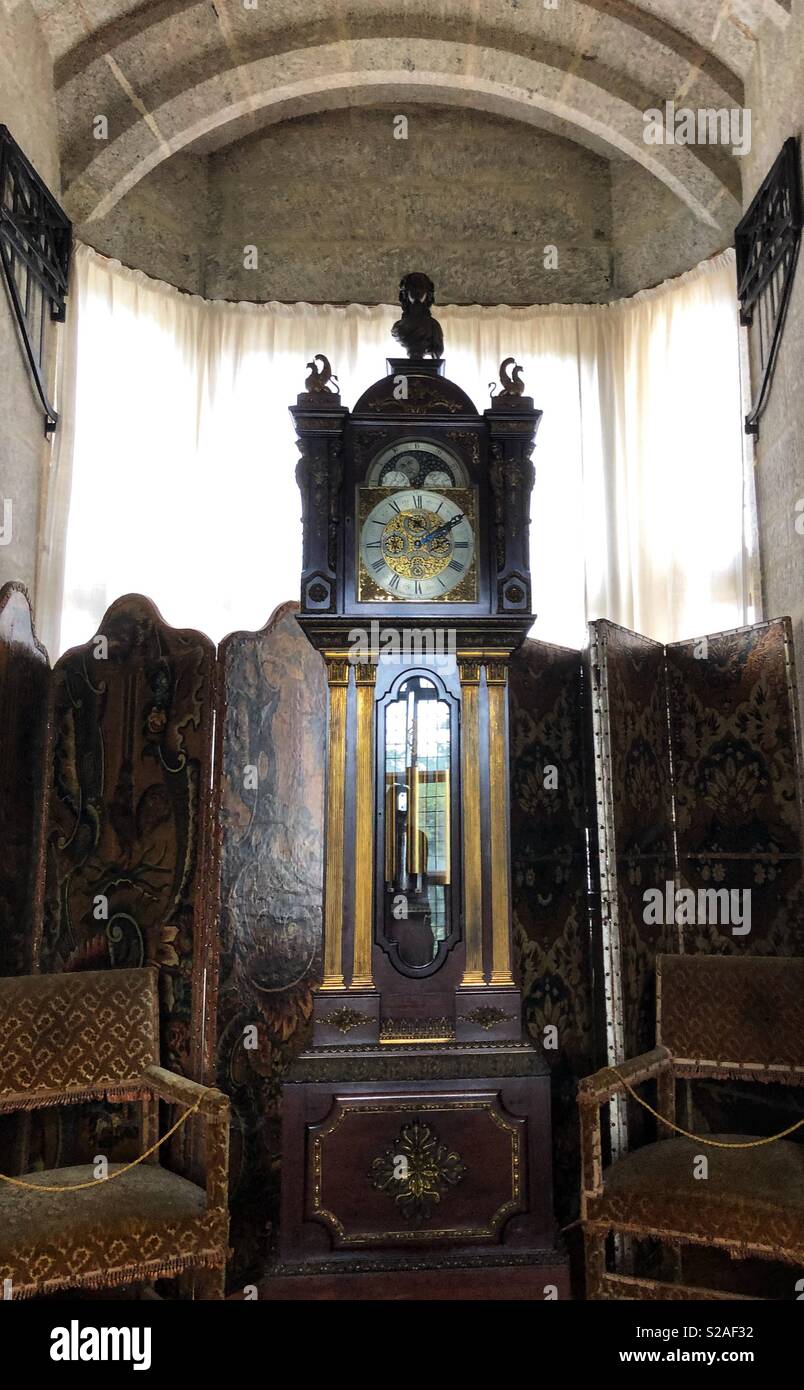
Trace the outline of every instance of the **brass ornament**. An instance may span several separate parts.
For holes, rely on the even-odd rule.
[[[462,402],[448,395],[443,389],[438,379],[432,380],[428,378],[411,375],[408,379],[408,395],[406,399],[397,399],[390,390],[368,402],[365,407],[368,412],[386,414],[392,411],[412,415],[424,415],[440,412],[452,414],[460,412],[463,408]]]
[[[406,1020],[384,1019],[379,1036],[381,1043],[414,1043],[454,1041],[454,1028],[450,1019],[444,1017],[414,1020]]]
[[[344,1034],[371,1021],[370,1016],[344,1005],[331,1011],[318,1021],[324,1026],[332,1028]]]
[[[416,1119],[402,1126],[398,1138],[384,1153],[373,1161],[369,1175],[373,1186],[391,1196],[406,1221],[418,1227],[428,1221],[446,1193],[460,1183],[468,1171],[460,1155],[440,1141],[435,1131],[421,1120]]]
[[[486,1031],[489,1031],[500,1023],[512,1020],[516,1015],[494,1007],[488,1006],[481,1006],[465,1014],[459,1016],[461,1021],[475,1024]]]

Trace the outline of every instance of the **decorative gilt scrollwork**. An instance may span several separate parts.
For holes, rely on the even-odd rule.
[[[493,508],[493,522],[496,560],[498,573],[504,569],[505,563],[504,489],[504,453],[501,443],[494,441],[491,447],[490,470],[490,478],[492,486]]]
[[[441,1201],[443,1195],[461,1182],[468,1170],[459,1154],[440,1141],[435,1131],[419,1119],[402,1126],[397,1140],[380,1156],[374,1159],[369,1176],[373,1186],[391,1197],[407,1221],[414,1226],[424,1225]]]
[[[500,1023],[511,1020],[516,1016],[497,1008],[486,1006],[481,1006],[464,1015],[459,1015],[460,1021],[474,1023],[485,1031],[489,1031]]]
[[[332,1028],[344,1034],[371,1021],[370,1015],[359,1012],[347,1006],[342,1006],[333,1010],[318,1021],[323,1025]]]
[[[443,1041],[454,1039],[454,1027],[451,1021],[445,1017],[414,1020],[399,1020],[388,1018],[383,1021],[380,1033],[380,1043],[401,1042],[422,1042]]]

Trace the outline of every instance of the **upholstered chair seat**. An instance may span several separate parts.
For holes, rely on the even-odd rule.
[[[804,1268],[804,1127],[787,1124],[759,1145],[749,1135],[700,1133],[676,1122],[676,1084],[679,1079],[777,1084],[793,1088],[804,1085],[804,958],[658,955],[656,973],[656,1047],[650,1052],[604,1068],[579,1083],[582,1156],[581,1220],[586,1250],[587,1297],[594,1298],[728,1298],[734,1295],[709,1287],[692,1287],[679,1278],[659,1280],[609,1268],[607,1237],[618,1234],[656,1240],[672,1249],[676,1274],[682,1270],[684,1245],[708,1246],[727,1251],[733,1259],[756,1257]],[[619,1156],[606,1167],[601,1109],[615,1101],[635,1107],[640,1100],[638,1088],[648,1081],[655,1086],[656,1139]]]
[[[93,1099],[141,1102],[140,1153],[149,1157],[133,1166],[110,1163],[103,1181],[98,1182],[94,1166],[83,1165],[17,1174],[24,1185],[0,1180],[0,1284],[10,1280],[11,1299],[68,1289],[133,1284],[188,1273],[196,1296],[222,1297],[227,1247],[228,1100],[218,1091],[158,1066],[158,972],[151,968],[0,979],[0,1034],[6,1042],[0,1056],[0,1113],[8,1114]],[[157,1148],[160,1099],[189,1118],[172,1140],[188,1172],[204,1171],[199,1183],[166,1167],[167,1148]]]
[[[680,1136],[646,1145],[620,1159],[605,1170],[604,1193],[587,1201],[588,1220],[623,1232],[728,1248],[742,1246],[747,1254],[767,1254],[776,1259],[801,1257],[804,1250],[804,1145],[785,1140],[755,1148],[715,1149]],[[749,1142],[751,1136],[711,1134],[707,1139],[735,1144]],[[696,1160],[702,1153],[708,1158],[708,1177],[696,1177]]]

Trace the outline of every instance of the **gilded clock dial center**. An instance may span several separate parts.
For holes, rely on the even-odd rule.
[[[402,490],[378,490],[379,498],[364,516],[360,534],[360,556],[364,573],[390,598],[436,600],[446,598],[455,587],[473,569],[475,538],[471,517],[467,514],[466,491],[445,493],[431,489],[410,488]]]
[[[419,579],[440,575],[452,559],[452,545],[447,534],[430,534],[437,532],[442,523],[437,513],[422,510],[402,513],[389,522],[384,531],[380,549],[390,569],[403,577]]]

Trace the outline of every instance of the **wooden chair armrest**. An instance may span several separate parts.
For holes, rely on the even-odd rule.
[[[145,1068],[141,1078],[154,1094],[172,1104],[191,1106],[199,1102],[198,1113],[204,1120],[206,1132],[205,1157],[206,1188],[208,1209],[227,1214],[228,1201],[229,1099],[220,1091],[152,1064]]]
[[[660,1046],[648,1052],[619,1064],[616,1069],[603,1067],[591,1076],[580,1080],[578,1088],[578,1101],[580,1106],[593,1106],[598,1108],[626,1089],[623,1083],[627,1081],[633,1087],[644,1081],[655,1078],[668,1070],[672,1070],[672,1056],[668,1048]]]
[[[191,1106],[199,1102],[199,1113],[214,1119],[223,1111],[228,1114],[229,1102],[226,1096],[216,1088],[207,1086],[157,1065],[151,1064],[145,1068],[142,1078],[145,1085],[162,1099],[171,1103]]]
[[[659,1111],[674,1119],[674,1081],[672,1055],[666,1047],[657,1047],[651,1051],[623,1063],[616,1068],[605,1067],[579,1083],[578,1096],[581,1138],[581,1220],[586,1220],[588,1199],[602,1195],[604,1189],[602,1155],[601,1109],[604,1104],[626,1089],[624,1083],[634,1086],[651,1079],[657,1079],[659,1084]]]

